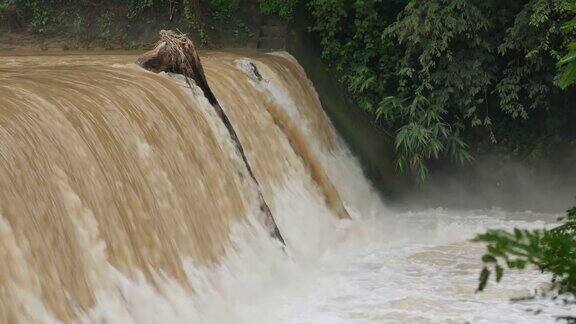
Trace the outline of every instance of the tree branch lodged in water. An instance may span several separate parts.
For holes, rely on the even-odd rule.
[[[187,35],[168,30],[162,30],[159,34],[160,38],[153,49],[139,57],[136,63],[147,70],[158,73],[161,72],[170,72],[184,75],[189,86],[191,89],[191,85],[188,78],[193,79],[196,84],[203,90],[205,96],[212,105],[220,118],[226,127],[237,150],[241,156],[252,179],[256,184],[262,212],[264,212],[266,217],[266,225],[271,232],[271,234],[283,244],[285,244],[284,240],[277,226],[269,207],[264,199],[258,182],[247,159],[242,146],[232,124],[220,105],[214,94],[208,84],[200,59],[193,43]]]

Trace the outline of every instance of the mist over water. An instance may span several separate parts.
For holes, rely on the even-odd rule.
[[[5,56],[0,64],[0,253],[0,322],[13,323],[364,323],[543,323],[568,312],[560,306],[546,306],[546,312],[537,316],[525,311],[543,306],[545,301],[510,303],[508,299],[526,295],[545,282],[537,272],[520,276],[511,273],[500,286],[491,286],[485,293],[475,294],[482,247],[469,242],[474,235],[489,228],[540,227],[555,221],[558,214],[510,213],[490,206],[463,212],[441,208],[399,212],[384,205],[324,113],[315,90],[298,63],[286,53],[256,54],[209,52],[202,56],[209,84],[235,128],[285,242],[285,248],[270,236],[258,205],[256,189],[231,142],[226,131],[199,88],[189,89],[179,75],[152,74],[134,66],[131,55]],[[246,62],[254,63],[264,80],[255,80]],[[345,207],[351,219],[341,218],[341,206]]]
[[[481,156],[471,163],[455,169],[439,169],[432,173],[429,181],[416,192],[407,193],[398,205],[404,209],[408,208],[447,207],[458,209],[500,208],[511,211],[525,211],[556,212],[561,213],[576,204],[576,173],[572,167],[574,159],[568,156],[570,152],[557,153],[568,157],[563,160],[559,158],[557,162],[541,162],[537,165],[525,161],[504,160],[500,157],[494,156]]]

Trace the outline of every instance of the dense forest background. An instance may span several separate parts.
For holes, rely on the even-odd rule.
[[[470,150],[477,154],[487,152],[499,154],[502,158],[539,159],[560,151],[559,147],[573,142],[576,136],[574,101],[574,90],[559,82],[558,62],[567,55],[568,46],[574,41],[575,30],[568,23],[574,17],[575,1],[482,1],[455,0],[449,1],[312,1],[310,5],[317,22],[314,28],[321,36],[326,56],[336,62],[342,78],[363,108],[394,130],[398,154],[397,165],[399,169],[413,171],[421,180],[426,176],[429,160],[447,158],[461,164],[471,159]]]

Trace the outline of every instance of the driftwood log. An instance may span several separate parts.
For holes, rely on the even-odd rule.
[[[265,224],[271,232],[272,236],[279,240],[282,244],[286,244],[279,230],[268,205],[264,199],[260,189],[260,186],[247,159],[243,148],[234,128],[208,84],[200,59],[193,43],[187,35],[178,33],[168,30],[162,30],[160,33],[160,38],[153,49],[145,53],[138,58],[136,63],[147,70],[158,73],[163,71],[181,74],[185,76],[188,86],[192,89],[189,79],[192,79],[203,91],[205,96],[213,107],[229,132],[231,138],[247,169],[250,176],[256,185],[260,202],[260,207],[266,218]]]

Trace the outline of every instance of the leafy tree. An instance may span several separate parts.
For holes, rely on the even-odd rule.
[[[562,79],[556,84],[557,62],[563,66],[573,64],[574,56],[567,55],[561,60],[563,50],[576,38],[572,29],[561,25],[570,18],[573,0],[527,0],[523,1],[469,0],[392,1],[372,0],[308,0],[307,5],[315,20],[312,29],[319,34],[326,58],[336,66],[341,80],[348,88],[360,106],[375,116],[381,124],[395,131],[398,170],[413,172],[422,182],[426,177],[429,160],[448,158],[458,163],[470,161],[469,143],[490,142],[498,145],[507,151],[529,156],[549,145],[541,145],[546,140],[556,136],[562,127],[566,128],[567,92],[558,87]]]
[[[508,135],[512,121],[517,125],[535,111],[554,110],[554,100],[563,95],[553,82],[560,51],[571,37],[561,30],[560,22],[566,19],[568,1],[558,1],[532,0],[525,3],[517,1],[502,1],[438,0],[425,2],[415,1],[409,2],[399,19],[385,31],[385,35],[392,37],[401,48],[401,55],[396,72],[399,77],[398,87],[394,96],[381,102],[377,113],[400,124],[396,139],[399,155],[398,162],[401,169],[413,168],[421,178],[426,169],[425,161],[444,155],[460,163],[469,159],[465,137],[473,128],[481,126],[487,131],[489,139],[494,143]],[[410,140],[417,145],[405,145]],[[495,120],[499,127],[492,127]],[[537,132],[534,126],[529,132]]]
[[[487,243],[487,253],[481,258],[485,265],[480,273],[478,290],[483,291],[493,274],[495,282],[500,282],[504,275],[505,269],[516,269],[523,270],[531,266],[536,267],[543,272],[552,274],[552,281],[548,293],[563,294],[567,297],[571,296],[576,297],[576,207],[567,211],[567,216],[562,220],[563,224],[550,230],[528,230],[516,229],[512,231],[492,230],[477,236],[474,241]]]

